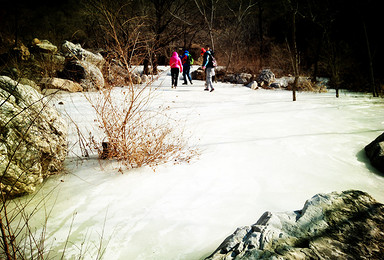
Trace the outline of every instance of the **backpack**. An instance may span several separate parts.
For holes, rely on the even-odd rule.
[[[182,59],[182,62],[183,64],[192,65],[194,61],[191,55],[189,53],[188,55],[184,55]]]
[[[208,54],[210,57],[212,62],[212,66],[215,67],[217,67],[217,62],[215,58],[214,58],[212,54]]]
[[[192,54],[191,56],[189,53],[188,58],[189,65],[193,65],[194,61],[193,56],[192,58]]]
[[[216,59],[212,56],[212,63],[213,67],[217,67],[217,63]]]

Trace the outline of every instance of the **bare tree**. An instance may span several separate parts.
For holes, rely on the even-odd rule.
[[[291,55],[291,59],[293,72],[294,76],[294,81],[292,89],[292,93],[293,101],[296,101],[296,91],[298,86],[299,76],[300,71],[299,70],[300,60],[298,50],[297,48],[296,33],[297,28],[296,23],[296,19],[299,12],[298,8],[298,4],[299,3],[294,0],[287,0],[288,6],[288,10],[291,22],[291,40],[289,43],[287,39],[287,46]]]
[[[203,17],[206,25],[208,29],[208,33],[210,38],[211,44],[212,49],[215,50],[214,31],[214,26],[216,11],[220,0],[194,0],[195,3],[200,13]]]
[[[373,66],[373,58],[372,58],[370,46],[369,39],[366,26],[364,21],[363,20],[363,24],[364,34],[365,38],[367,47],[367,52],[369,63],[369,68],[370,76],[369,74],[371,89],[372,89],[373,97],[377,97],[379,96],[375,83],[374,73]]]
[[[236,45],[238,45],[241,38],[239,37],[234,37],[234,35],[237,35],[239,30],[241,27],[246,17],[250,14],[252,9],[256,4],[253,0],[244,1],[242,0],[235,3],[231,1],[226,1],[225,5],[232,15],[230,17],[234,19],[228,19],[228,17],[223,18],[225,21],[229,21],[230,24],[226,24],[226,27],[229,28],[227,35],[230,43],[229,48],[228,59],[226,69],[227,72],[230,67],[232,60],[234,51]]]

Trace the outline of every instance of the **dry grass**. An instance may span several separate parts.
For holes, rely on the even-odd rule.
[[[162,163],[171,162],[189,162],[193,156],[198,154],[195,149],[188,149],[186,138],[183,130],[175,127],[179,123],[171,119],[167,114],[167,108],[160,107],[152,108],[151,105],[152,101],[155,96],[155,90],[148,85],[144,86],[135,86],[131,84],[129,87],[122,89],[114,89],[122,92],[117,95],[112,93],[115,91],[111,88],[101,91],[96,100],[88,99],[91,103],[97,115],[97,121],[98,127],[102,129],[104,133],[103,139],[97,138],[91,134],[90,141],[92,148],[98,152],[100,158],[105,159],[116,159],[129,169],[147,165],[153,168]],[[104,147],[101,145],[104,141]]]
[[[327,92],[327,90],[326,86],[321,83],[312,82],[309,78],[304,77],[300,77],[299,80],[297,88],[298,91],[317,92],[321,93],[322,92]],[[292,90],[292,87],[293,83],[290,83],[287,88],[287,90]]]

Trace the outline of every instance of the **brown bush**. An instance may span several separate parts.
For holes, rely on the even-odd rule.
[[[98,140],[93,136],[90,138],[92,146],[98,153],[100,158],[109,159],[116,159],[128,168],[135,168],[147,165],[153,168],[162,163],[171,162],[189,162],[192,157],[198,153],[195,149],[189,149],[183,130],[176,129],[177,122],[169,118],[166,113],[167,108],[158,107],[155,111],[149,107],[155,90],[147,86],[134,86],[131,84],[127,89],[121,89],[122,93],[118,95],[118,100],[114,96],[111,89],[106,89],[100,92],[96,100],[90,100],[97,114],[97,121],[98,125],[103,131],[105,135],[103,140]],[[102,142],[107,143],[103,149]]]

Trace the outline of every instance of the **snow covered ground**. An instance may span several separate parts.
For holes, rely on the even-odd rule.
[[[182,86],[180,81],[178,89],[170,89],[170,74],[163,73],[154,85],[159,87],[153,106],[161,104],[170,106],[169,115],[185,122],[185,129],[191,133],[190,143],[199,149],[201,155],[190,163],[160,165],[155,171],[147,167],[119,173],[113,160],[100,162],[96,159],[79,161],[72,152],[66,163],[68,174],[51,177],[34,200],[35,204],[55,187],[45,204],[47,210],[51,209],[46,238],[48,246],[51,242],[54,249],[52,255],[63,246],[71,229],[67,252],[76,257],[82,244],[86,259],[95,259],[96,249],[102,237],[105,259],[202,259],[216,249],[222,241],[238,227],[255,223],[265,211],[289,211],[301,209],[306,199],[318,193],[355,189],[365,191],[384,204],[384,178],[367,163],[363,148],[384,131],[384,101],[364,94],[344,93],[337,99],[333,91],[326,93],[297,93],[297,102],[292,102],[292,92],[276,90],[252,90],[243,86],[223,83],[214,84],[215,91],[211,93],[203,91],[204,81],[194,81],[194,85]],[[94,116],[89,104],[81,93],[62,94],[53,102],[62,113],[66,111],[85,133],[92,130]],[[43,222],[45,212],[41,211],[30,224],[38,226]],[[76,132],[72,130],[70,138],[72,145],[77,141]],[[119,96],[120,87],[114,91]]]

